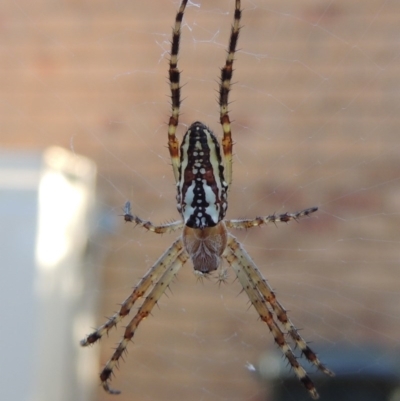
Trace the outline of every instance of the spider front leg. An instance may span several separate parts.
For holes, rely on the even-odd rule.
[[[99,340],[104,334],[109,332],[114,327],[126,316],[128,315],[135,302],[145,294],[148,290],[168,268],[182,251],[183,247],[182,239],[178,238],[172,245],[157,261],[134,288],[133,292],[125,300],[122,304],[119,311],[114,314],[106,323],[99,327],[92,333],[80,342],[81,346],[88,346]]]
[[[255,264],[239,242],[232,236],[230,236],[228,246],[239,261],[242,267],[246,272],[250,280],[263,297],[265,301],[271,308],[279,321],[296,344],[309,362],[313,364],[324,373],[330,376],[334,376],[334,373],[322,364],[316,354],[307,344],[289,318],[286,311],[277,299],[274,292]]]
[[[332,376],[335,374],[325,367],[319,360],[316,355],[308,346],[302,337],[298,334],[297,330],[287,316],[286,311],[276,299],[275,295],[248,254],[235,237],[229,234],[227,246],[223,256],[233,268],[243,288],[260,317],[268,326],[274,338],[275,342],[279,347],[287,359],[299,379],[309,392],[312,398],[317,399],[319,396],[312,381],[298,361],[286,339],[284,334],[275,320],[273,315],[268,307],[270,307],[278,320],[288,332],[309,362],[313,364],[326,374]]]
[[[182,250],[170,264],[165,272],[158,280],[136,314],[126,327],[123,338],[118,345],[114,353],[101,372],[100,377],[104,390],[111,394],[119,394],[120,390],[114,390],[109,387],[109,381],[115,367],[118,363],[119,359],[126,351],[128,344],[132,339],[140,323],[143,319],[147,318],[158,301],[180,269],[186,262],[189,257],[185,250]]]

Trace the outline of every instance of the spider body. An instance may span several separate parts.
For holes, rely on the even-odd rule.
[[[180,162],[177,201],[178,203],[177,208],[181,215],[186,226],[196,229],[202,229],[215,226],[225,217],[227,206],[227,195],[228,187],[224,177],[224,166],[221,155],[219,143],[213,132],[200,122],[195,122],[189,128],[184,136],[180,150]]]
[[[224,260],[231,266],[244,290],[263,322],[267,324],[276,344],[281,350],[298,378],[314,399],[319,397],[312,381],[298,360],[286,338],[286,334],[308,361],[325,374],[333,376],[332,372],[321,363],[316,354],[301,336],[289,318],[286,311],[276,298],[274,292],[240,242],[227,229],[247,229],[272,223],[286,223],[292,220],[297,220],[317,211],[316,206],[293,213],[285,213],[277,215],[260,216],[252,219],[224,220],[227,209],[227,195],[232,179],[232,141],[231,128],[228,110],[228,100],[232,76],[234,57],[240,29],[239,25],[241,17],[240,0],[235,0],[235,8],[234,17],[225,65],[221,70],[219,94],[220,118],[223,134],[220,146],[216,137],[210,129],[201,122],[194,122],[186,132],[180,147],[176,132],[179,120],[180,100],[180,72],[177,65],[182,20],[187,0],[183,0],[176,15],[173,29],[169,67],[169,73],[172,109],[168,127],[168,145],[177,191],[177,208],[183,220],[161,225],[155,225],[131,213],[130,201],[126,202],[124,209],[124,220],[138,225],[157,234],[169,233],[182,230],[181,234],[146,273],[123,303],[118,311],[102,325],[80,342],[83,347],[93,344],[128,315],[134,305],[140,298],[144,299],[137,312],[126,326],[123,337],[100,374],[100,379],[104,390],[111,394],[119,394],[118,390],[111,389],[109,383],[114,369],[127,348],[142,320],[149,316],[153,308],[183,265],[191,258],[196,275],[204,276],[220,269],[220,281],[224,281],[225,275],[222,265]]]

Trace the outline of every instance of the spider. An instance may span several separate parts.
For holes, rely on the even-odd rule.
[[[117,312],[105,323],[80,342],[83,347],[93,344],[125,317],[139,298],[146,297],[135,315],[125,328],[124,336],[100,374],[100,380],[105,391],[111,394],[120,394],[119,390],[112,389],[109,384],[114,369],[133,337],[141,321],[147,317],[183,265],[191,258],[196,275],[203,277],[217,270],[220,280],[224,281],[225,273],[222,264],[222,258],[232,267],[245,292],[259,315],[261,320],[266,323],[279,347],[299,379],[314,399],[318,398],[318,394],[313,383],[300,363],[286,340],[286,335],[291,339],[308,361],[325,374],[333,376],[333,372],[322,364],[315,353],[301,336],[289,318],[285,310],[275,296],[274,292],[241,244],[226,228],[247,229],[271,223],[287,222],[301,218],[317,211],[317,206],[293,213],[275,214],[252,219],[224,220],[227,209],[227,194],[232,181],[232,141],[230,120],[228,110],[228,100],[231,84],[234,58],[240,29],[241,9],[241,0],[235,0],[234,17],[225,64],[221,70],[219,90],[220,122],[223,130],[222,145],[222,155],[220,144],[211,130],[201,122],[197,121],[191,124],[184,136],[180,146],[176,134],[179,119],[181,99],[180,72],[177,65],[182,22],[187,0],[183,0],[176,15],[173,29],[169,65],[169,77],[172,110],[168,126],[168,145],[177,191],[177,208],[183,220],[161,225],[155,225],[132,214],[129,200],[124,206],[124,220],[138,225],[157,234],[170,233],[181,229],[182,233],[149,270],[139,282]]]

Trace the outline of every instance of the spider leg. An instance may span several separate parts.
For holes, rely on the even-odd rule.
[[[330,376],[334,376],[334,373],[323,365],[315,353],[307,344],[289,318],[286,311],[276,298],[275,293],[245,250],[233,236],[228,245],[232,252],[238,259],[242,268],[245,270],[250,280],[263,297],[266,303],[271,307],[277,318],[290,336],[294,341],[308,361],[313,364],[324,373]]]
[[[286,223],[292,220],[299,220],[300,218],[308,216],[312,213],[316,212],[319,209],[316,207],[311,207],[294,213],[272,214],[273,215],[263,216],[257,217],[253,219],[241,219],[225,220],[226,225],[228,228],[243,229],[248,229],[254,227],[260,226],[265,224],[273,223],[275,224],[281,222]]]
[[[101,372],[100,377],[104,390],[111,394],[119,394],[120,390],[114,390],[109,387],[109,381],[114,368],[118,363],[119,359],[127,349],[128,344],[132,339],[141,321],[148,317],[154,307],[182,266],[185,264],[189,257],[185,250],[182,250],[168,266],[163,275],[158,280],[151,291],[146,298],[136,314],[126,327],[123,338],[118,345],[114,353]]]
[[[225,179],[229,188],[232,181],[232,145],[233,147],[231,132],[231,128],[228,109],[229,101],[229,93],[231,89],[231,81],[233,73],[233,65],[240,28],[241,11],[240,6],[240,0],[236,0],[235,5],[234,20],[231,31],[226,61],[224,66],[221,70],[219,93],[220,117],[220,121],[223,131],[223,136],[222,143],[225,165],[225,172],[224,170]]]
[[[313,399],[320,398],[314,384],[303,367],[299,363],[290,346],[287,342],[284,334],[274,319],[273,315],[268,308],[268,304],[253,278],[254,275],[249,274],[249,270],[258,270],[254,263],[250,257],[234,236],[229,233],[228,244],[223,256],[232,267],[236,274],[243,288],[260,317],[268,326],[274,338],[275,342],[287,359],[294,371],[297,377],[308,391]]]
[[[176,221],[169,223],[161,225],[155,225],[149,221],[143,220],[138,216],[132,214],[131,209],[131,205],[130,201],[126,201],[124,208],[124,213],[123,215],[125,222],[134,222],[138,225],[150,231],[158,234],[162,234],[169,233],[182,229],[184,225],[183,221]]]
[[[128,221],[126,215],[124,215],[125,222],[133,222],[142,227],[150,231],[158,234],[162,234],[171,233],[180,229],[184,227],[183,221],[176,221],[169,223],[161,225],[154,225],[152,222],[144,220],[139,217],[135,215],[130,214]]]
[[[179,122],[180,104],[181,100],[180,99],[180,72],[177,67],[181,30],[181,25],[185,8],[188,0],[183,0],[177,13],[173,30],[169,66],[169,76],[171,96],[171,104],[172,108],[168,126],[168,146],[170,154],[175,180],[177,184],[179,180],[179,168],[180,164],[179,155],[179,142],[176,136],[176,130]]]
[[[103,335],[107,333],[121,321],[124,317],[128,315],[135,302],[145,294],[151,285],[153,285],[159,278],[170,266],[176,259],[183,249],[183,244],[181,238],[178,238],[164,253],[150,269],[134,288],[132,293],[125,300],[122,304],[119,311],[114,314],[106,323],[99,327],[92,333],[80,342],[81,346],[88,346],[99,340]]]

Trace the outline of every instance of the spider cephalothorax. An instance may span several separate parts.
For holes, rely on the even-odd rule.
[[[138,299],[146,296],[137,312],[125,328],[124,336],[100,374],[102,386],[108,393],[115,394],[120,392],[110,388],[109,383],[113,370],[126,349],[141,321],[146,318],[180,269],[190,257],[197,275],[203,276],[221,268],[223,259],[231,266],[244,290],[259,315],[261,320],[266,323],[276,342],[297,376],[313,398],[318,398],[318,394],[313,383],[293,352],[285,337],[285,333],[307,360],[322,372],[332,376],[333,372],[324,366],[299,333],[289,318],[286,311],[276,298],[272,289],[239,241],[226,228],[246,229],[271,223],[286,222],[298,219],[317,211],[316,207],[310,208],[294,213],[275,214],[248,219],[236,220],[224,220],[227,208],[227,193],[232,180],[232,141],[230,121],[228,111],[228,99],[232,77],[234,57],[240,29],[240,0],[235,0],[234,19],[225,64],[221,71],[219,91],[220,118],[223,134],[220,146],[216,137],[208,127],[199,121],[191,125],[184,136],[180,148],[176,133],[179,120],[180,100],[180,72],[177,66],[181,24],[187,0],[182,0],[179,10],[176,16],[173,30],[169,69],[172,110],[168,128],[168,144],[177,190],[177,208],[183,220],[157,226],[132,214],[130,202],[126,202],[124,210],[124,218],[126,222],[133,222],[150,231],[160,234],[183,230],[181,234],[156,262],[139,282],[117,312],[104,324],[80,342],[82,346],[93,344],[126,316]],[[220,276],[224,278],[224,270]]]
[[[215,226],[196,229],[186,226],[184,228],[182,238],[185,248],[193,263],[194,270],[206,274],[218,269],[221,265],[221,257],[226,247],[227,243],[228,235],[225,223],[222,221]]]

